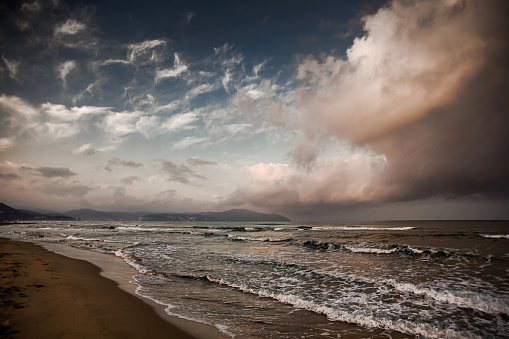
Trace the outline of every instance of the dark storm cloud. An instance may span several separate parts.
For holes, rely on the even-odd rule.
[[[387,166],[371,189],[379,191],[375,199],[383,201],[420,199],[438,196],[449,197],[465,197],[480,194],[490,197],[509,193],[509,159],[507,155],[509,135],[504,127],[509,125],[509,98],[504,94],[509,88],[509,67],[505,60],[509,57],[507,40],[504,32],[509,31],[506,16],[509,6],[495,1],[461,1],[446,3],[424,2],[406,3],[395,1],[386,9],[380,10],[378,16],[367,18],[366,23],[370,35],[356,42],[349,52],[350,61],[363,57],[347,66],[354,67],[354,74],[344,69],[332,82],[329,89],[322,90],[310,100],[312,113],[322,128],[338,138],[348,138],[357,146],[367,146],[376,153],[386,155]],[[373,92],[374,86],[367,84],[357,92],[348,90],[349,97],[340,94],[332,98],[331,88],[339,91],[345,85],[355,89],[355,81],[369,79],[361,75],[368,66],[371,73],[370,81],[383,84]],[[385,27],[398,27],[398,41],[393,41]],[[405,15],[412,15],[418,24],[414,27],[407,25]],[[410,56],[421,63],[413,65]],[[358,97],[360,106],[353,106]]]
[[[467,0],[463,1],[393,1],[373,15],[364,18],[365,36],[356,39],[348,51],[346,60],[331,55],[319,61],[313,57],[304,58],[298,66],[296,78],[301,80],[299,116],[293,127],[303,133],[291,155],[296,165],[285,169],[281,163],[250,167],[251,184],[240,187],[228,201],[250,203],[255,206],[285,208],[297,211],[301,208],[332,210],[347,206],[369,206],[373,204],[434,198],[448,199],[509,198],[509,132],[509,97],[506,93],[509,88],[508,44],[506,34],[509,30],[507,18],[509,2]],[[331,138],[349,144],[362,154],[347,158],[321,159],[321,153]]]

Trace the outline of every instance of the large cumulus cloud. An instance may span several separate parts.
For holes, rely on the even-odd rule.
[[[262,178],[252,175],[251,184],[242,187],[230,197],[230,202],[298,209],[304,206],[345,206],[355,203],[372,203],[433,198],[507,197],[509,190],[509,161],[507,155],[509,140],[507,129],[509,122],[508,83],[507,16],[509,4],[504,2],[468,0],[448,1],[395,1],[390,2],[376,13],[363,19],[366,35],[355,39],[344,60],[331,55],[318,60],[314,57],[305,57],[298,66],[296,77],[302,84],[297,90],[300,100],[298,115],[293,126],[302,136],[290,154],[294,159],[292,170],[277,179],[269,175]],[[361,150],[365,161],[360,166],[358,161],[328,160],[321,153],[323,146],[333,138]],[[273,199],[267,197],[286,197]]]

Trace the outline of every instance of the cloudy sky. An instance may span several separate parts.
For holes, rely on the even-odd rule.
[[[509,218],[509,174],[508,15],[509,2],[493,0],[295,1],[90,1],[40,0],[32,1],[1,1],[0,15],[0,201],[18,208],[34,208],[58,211],[80,208],[123,211],[188,212],[243,208],[280,213],[297,220]]]

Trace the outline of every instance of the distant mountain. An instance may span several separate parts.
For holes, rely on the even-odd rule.
[[[151,212],[110,212],[100,211],[89,209],[80,209],[76,210],[72,210],[64,212],[64,214],[68,215],[81,220],[88,220],[103,221],[110,220],[114,221],[123,220],[139,220],[139,218],[150,213]]]
[[[283,216],[278,214],[271,214],[261,213],[245,209],[232,209],[227,211],[221,212],[185,213],[161,213],[155,214],[147,212],[109,212],[86,209],[71,210],[64,213],[42,213],[24,209],[15,209],[0,202],[0,220],[87,220],[104,221],[108,220],[115,221],[127,220],[148,221],[198,221],[239,222],[286,222],[290,220]]]
[[[13,208],[2,203],[0,203],[0,220],[26,220],[33,219],[33,215],[17,210]]]
[[[30,214],[39,218],[43,217],[49,217],[53,219],[58,218],[65,218],[69,219],[69,218],[73,219],[73,218],[69,216],[62,213],[58,213],[47,211],[43,212],[30,210],[24,209],[16,209],[19,211]]]
[[[151,221],[229,221],[260,222],[291,221],[284,216],[276,214],[266,214],[243,209],[233,209],[228,211],[220,212],[190,213],[157,213],[157,214],[145,212],[107,212],[88,209],[80,209],[78,210],[71,210],[64,213],[65,214],[81,220],[128,220]]]
[[[237,222],[276,222],[291,221],[282,215],[261,213],[245,209],[232,209],[227,211],[221,212],[188,213],[179,214],[175,213],[161,214],[154,214],[143,216],[139,220],[156,221],[206,221]]]
[[[45,214],[28,210],[21,210],[15,209],[0,202],[0,220],[61,220],[76,220],[69,216],[57,213]]]

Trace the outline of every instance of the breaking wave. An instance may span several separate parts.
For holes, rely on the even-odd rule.
[[[509,235],[494,235],[482,234],[479,236],[486,238],[503,239],[509,239]]]
[[[471,291],[448,289],[438,289],[423,285],[416,285],[409,283],[398,282],[393,279],[387,281],[387,284],[402,292],[408,292],[429,297],[438,301],[456,305],[460,307],[474,309],[486,313],[495,315],[500,314],[504,314],[509,315],[509,296],[507,295],[483,293],[479,293]]]
[[[342,226],[334,227],[319,226],[315,227],[312,227],[312,230],[318,231],[331,230],[355,231],[405,231],[415,229],[417,229],[417,227],[376,227],[354,226]]]
[[[280,302],[294,306],[294,307],[325,315],[329,320],[343,322],[351,323],[370,328],[378,328],[398,331],[409,334],[421,336],[428,338],[480,338],[480,336],[467,332],[458,331],[448,328],[441,329],[426,323],[415,323],[404,319],[394,320],[376,317],[372,313],[369,309],[357,310],[353,312],[338,309],[309,300],[306,300],[298,295],[272,292],[264,289],[254,289],[242,283],[237,283],[222,279],[217,279],[207,276],[207,279],[211,282],[228,286],[246,293],[257,295],[261,297],[274,299]]]
[[[330,243],[328,242],[321,242],[313,240],[309,240],[298,244],[303,247],[314,250],[337,251],[343,250],[355,253],[368,254],[396,254],[413,256],[415,255],[419,256],[438,257],[445,257],[460,256],[456,252],[443,249],[427,248],[418,248],[403,244],[395,244],[378,246],[366,244],[360,244],[356,246]]]

